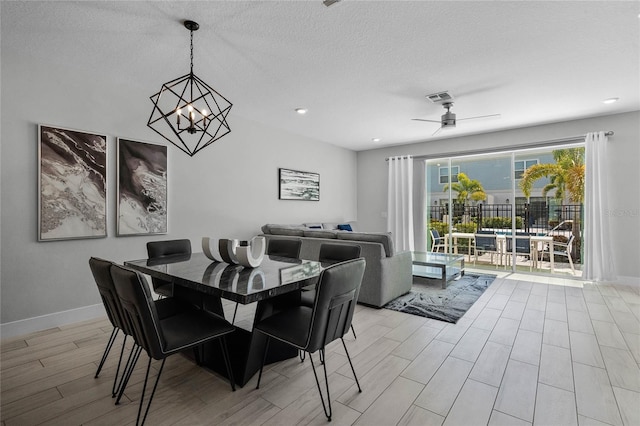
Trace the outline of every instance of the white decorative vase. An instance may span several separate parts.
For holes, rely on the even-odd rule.
[[[231,264],[239,264],[246,267],[254,268],[260,265],[264,257],[266,245],[266,241],[264,237],[257,236],[248,241],[240,241],[236,239],[220,239],[218,240],[207,237],[202,237],[202,248],[204,253],[208,258],[217,262],[223,262]]]
[[[241,242],[239,246],[236,247],[236,251],[235,253],[239,264],[246,267],[254,268],[260,265],[264,257],[266,242],[264,237],[257,236],[246,242]]]

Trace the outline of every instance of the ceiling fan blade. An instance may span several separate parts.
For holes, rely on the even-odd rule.
[[[432,137],[437,135],[443,128],[444,127],[440,127],[431,135]]]
[[[420,119],[412,119],[412,121],[416,121],[431,122],[441,124],[441,122],[440,120],[436,120]]]
[[[478,116],[474,117],[462,118],[458,118],[457,121],[470,120],[474,119],[491,118],[500,118],[501,116],[501,114],[491,114],[493,115]]]

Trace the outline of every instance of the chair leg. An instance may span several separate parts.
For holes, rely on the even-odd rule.
[[[327,376],[326,363],[322,362],[323,367],[324,371],[326,390],[327,396],[327,404],[325,404],[325,399],[322,392],[321,385],[319,381],[313,360],[312,354],[309,352],[309,356],[312,366],[312,368],[323,407],[324,412],[328,420],[331,421],[332,412],[328,380]],[[324,353],[324,349],[320,349],[320,354]]]
[[[118,405],[123,395],[129,380],[137,362],[139,357],[142,350],[142,347],[134,344],[131,351],[123,372],[123,375],[118,386],[118,394],[114,405]],[[114,397],[115,395],[111,396]]]
[[[222,353],[223,357],[226,367],[232,391],[236,392],[235,382],[231,365],[225,336],[223,335],[219,340]]]
[[[572,271],[572,275],[575,275],[575,270],[571,255],[569,253],[567,257]]]
[[[344,348],[353,374],[360,393],[362,392],[358,379],[349,354],[345,343],[343,339],[341,338],[342,343]]]
[[[111,334],[108,342],[96,372],[94,378],[98,378],[99,375],[114,342],[117,334],[119,330],[117,327],[114,327]]]
[[[354,339],[358,339],[357,338],[354,327],[353,328],[353,324],[351,324],[351,330],[354,336]]]
[[[152,359],[150,356],[149,359],[145,379],[140,400],[140,404],[136,421],[136,426],[143,425],[145,421],[147,416],[154,396],[157,388],[157,386],[165,364],[166,358],[163,359],[155,381],[155,383],[150,396],[147,405],[142,421],[140,421],[140,418],[144,401],[144,398],[150,371],[151,363]]]
[[[305,351],[300,350],[299,349],[298,354],[300,358],[301,362],[304,362],[306,353]]]
[[[270,337],[267,336],[267,340],[266,342],[262,360],[262,362],[259,373],[256,389],[259,389],[262,374],[264,365],[266,361],[267,354],[270,341]]]
[[[122,361],[126,343],[127,336],[125,334],[123,341],[120,356],[117,367],[112,388],[112,397],[115,397],[117,390],[117,381],[119,374],[121,365],[121,361]]]
[[[201,366],[202,365],[201,360],[202,359],[201,354],[201,347],[199,346],[195,346],[192,348],[195,360],[197,366]]]

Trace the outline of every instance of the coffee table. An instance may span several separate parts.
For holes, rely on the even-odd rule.
[[[442,288],[446,289],[447,283],[452,280],[460,277],[464,275],[464,255],[448,254],[432,252],[412,252],[413,275],[423,277],[437,279],[441,280]]]

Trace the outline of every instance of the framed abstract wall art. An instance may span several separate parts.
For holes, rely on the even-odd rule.
[[[283,168],[279,168],[279,199],[284,200],[294,200],[319,201],[320,195],[320,178],[318,173],[305,172],[287,169]]]
[[[159,145],[117,138],[117,236],[163,234],[167,233],[167,146]]]
[[[98,134],[43,125],[38,125],[38,241],[45,241],[106,237],[106,189],[107,175],[106,136]]]

